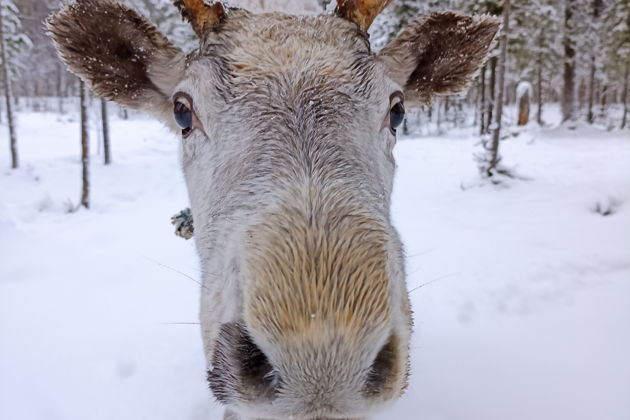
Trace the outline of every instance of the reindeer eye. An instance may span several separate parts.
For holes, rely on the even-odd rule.
[[[192,112],[188,106],[182,101],[176,99],[174,106],[174,117],[176,122],[182,130],[182,135],[186,136],[192,131],[193,121],[193,116]]]
[[[394,135],[396,133],[396,129],[401,125],[404,119],[405,115],[405,110],[404,106],[402,102],[396,102],[390,110],[390,129]]]

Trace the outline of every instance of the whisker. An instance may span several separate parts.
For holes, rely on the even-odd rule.
[[[407,258],[414,258],[428,254],[433,252],[438,248],[430,248],[430,249],[413,254],[410,254],[404,256]]]
[[[146,259],[160,266],[170,270],[179,274],[189,279],[205,289],[209,289],[201,283],[201,282],[189,275],[175,268],[159,262],[149,257],[145,256],[142,256]]]
[[[455,273],[450,273],[436,278],[432,280],[428,281],[417,286],[410,290],[409,291],[410,294],[415,291],[426,286],[443,279],[459,274],[459,272],[453,272]]]

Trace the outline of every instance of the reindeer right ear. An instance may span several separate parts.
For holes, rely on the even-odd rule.
[[[131,108],[145,110],[165,119],[170,117],[172,105],[170,98],[184,70],[185,58],[181,51],[170,43],[151,22],[133,10],[112,0],[78,0],[65,6],[47,19],[46,28],[49,35],[53,40],[59,56],[72,72],[85,81],[98,96]]]
[[[459,92],[469,84],[475,74],[485,61],[494,38],[500,27],[499,19],[490,16],[470,17],[451,12],[436,12],[412,22],[394,39],[379,52],[378,56],[385,65],[388,76],[403,87],[407,105],[421,105],[429,103],[433,97]]]

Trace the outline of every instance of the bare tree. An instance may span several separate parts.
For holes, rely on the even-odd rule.
[[[537,89],[536,87],[537,101],[537,110],[536,119],[538,124],[542,126],[543,125],[542,114],[543,103],[542,88],[543,84],[542,77],[542,58],[539,52],[538,57],[536,81]]]
[[[491,127],[492,134],[491,153],[491,157],[488,169],[488,175],[492,175],[499,162],[499,142],[502,123],[503,99],[504,95],[508,40],[509,28],[510,0],[504,0],[503,7],[503,24],[500,42],[500,54],[498,58],[497,84],[494,102],[495,108],[494,121]]]
[[[107,102],[103,99],[101,99],[101,108],[102,126],[103,138],[104,160],[104,164],[108,166],[111,162],[110,139],[110,134],[108,116]]]
[[[490,126],[492,122],[493,118],[494,106],[494,102],[496,94],[496,77],[497,57],[493,56],[489,58],[490,72],[490,79],[488,84],[489,88],[489,100],[487,106],[487,120],[485,134],[490,134]]]
[[[62,77],[64,69],[59,62],[56,67],[56,73],[57,77],[56,82],[56,92],[58,104],[58,112],[63,115],[64,111],[64,102],[62,86]]]
[[[480,71],[480,88],[479,86],[480,94],[479,110],[480,118],[480,130],[479,134],[481,135],[485,134],[486,130],[486,110],[487,106],[486,101],[486,84],[485,80],[486,66],[485,64]]]
[[[564,12],[564,37],[563,41],[564,51],[563,80],[563,86],[561,106],[562,110],[562,122],[574,121],[576,117],[575,90],[575,43],[573,37],[573,18],[575,3],[576,0],[565,0],[564,3],[565,8]]]
[[[623,115],[621,125],[621,130],[625,128],[627,122],[628,108],[628,82],[630,66],[630,61],[626,61],[625,66],[624,78],[623,85],[622,96],[621,100],[623,105]]]
[[[90,193],[89,170],[89,148],[88,125],[88,120],[87,97],[86,88],[83,81],[80,81],[80,103],[81,125],[81,148],[82,156],[81,154],[82,162],[82,192],[80,205],[89,209],[90,205]]]
[[[3,84],[5,95],[7,118],[10,139],[11,161],[11,165],[12,169],[16,169],[19,167],[19,163],[17,145],[17,138],[15,128],[15,124],[12,105],[12,84],[10,78],[10,71],[9,66],[6,40],[5,36],[3,11],[0,9],[0,52],[2,60]]]
[[[593,108],[595,96],[595,84],[596,62],[596,45],[591,45],[590,67],[589,74],[589,84],[588,101],[587,122],[591,125],[594,121],[594,117]],[[592,7],[592,15],[594,27],[598,22],[600,12],[603,6],[603,0],[593,0]]]

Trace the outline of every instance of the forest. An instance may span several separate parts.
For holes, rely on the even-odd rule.
[[[506,40],[505,52],[498,41],[489,59],[466,94],[442,98],[424,109],[415,111],[405,122],[405,134],[418,130],[425,120],[441,127],[450,123],[455,126],[471,124],[477,127],[486,151],[479,161],[480,171],[489,174],[487,166],[494,167],[498,162],[499,127],[504,120],[501,109],[504,105],[520,105],[518,116],[505,124],[526,125],[530,119],[540,126],[545,126],[544,109],[547,104],[557,104],[560,108],[562,125],[574,129],[582,124],[603,126],[609,129],[626,129],[628,124],[628,85],[630,62],[630,3],[624,0],[520,0],[513,3],[488,0],[480,1],[434,1],[402,0],[396,2],[379,16],[370,30],[372,47],[376,50],[382,47],[415,17],[435,11],[448,10],[471,14],[487,14],[500,17],[503,21],[501,38]],[[9,121],[10,143],[13,168],[19,165],[18,131],[12,122],[11,101],[20,106],[19,98],[23,98],[23,106],[29,109],[63,113],[74,111],[65,107],[66,99],[81,97],[81,85],[77,78],[68,72],[58,59],[51,43],[45,35],[43,21],[62,3],[55,0],[3,0],[3,25],[4,113]],[[191,30],[180,18],[169,0],[126,0],[127,3],[146,15],[176,44],[188,51],[194,49],[196,41]],[[267,10],[313,14],[332,6],[325,0],[300,2],[261,0],[238,4],[254,11]],[[105,161],[109,161],[109,136],[107,132],[107,106],[104,102],[101,106],[102,132]],[[126,116],[128,111],[120,109],[121,115]]]

